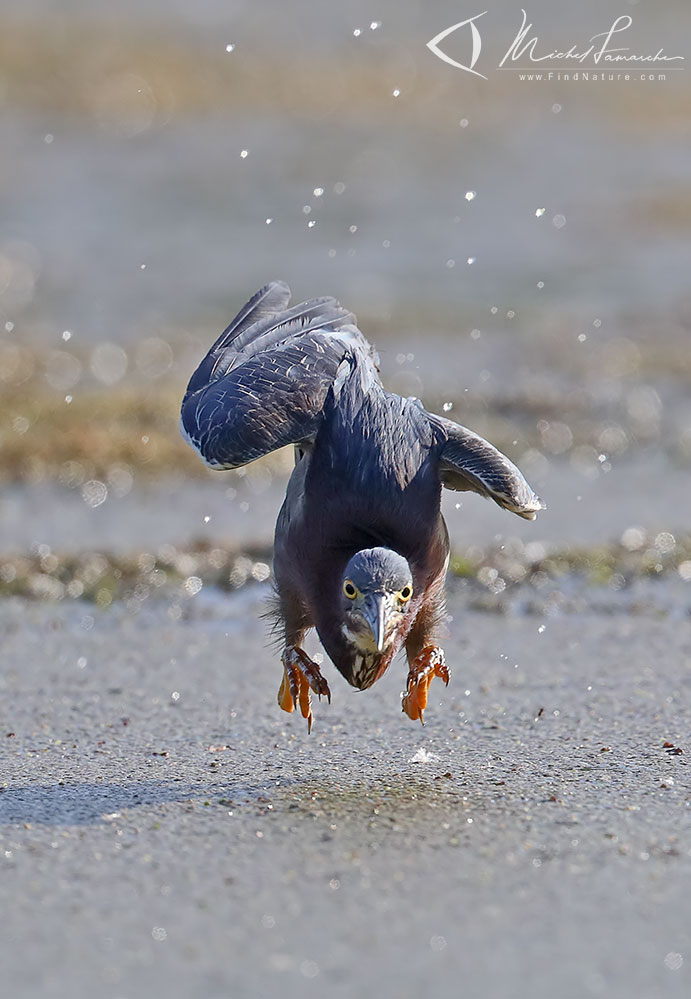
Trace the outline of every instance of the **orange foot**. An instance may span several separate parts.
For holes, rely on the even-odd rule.
[[[310,689],[320,697],[325,694],[330,704],[331,696],[328,684],[321,674],[318,667],[303,650],[296,646],[286,646],[282,658],[284,674],[278,694],[278,704],[284,711],[291,712],[299,705],[303,717],[307,719],[308,733],[311,731],[313,716],[311,705]]]
[[[440,677],[448,686],[449,678],[449,671],[445,664],[445,658],[443,650],[436,646],[427,646],[418,655],[410,666],[407,682],[406,690],[402,695],[402,709],[412,721],[418,719],[424,724],[423,713],[427,705],[429,685],[435,676]]]

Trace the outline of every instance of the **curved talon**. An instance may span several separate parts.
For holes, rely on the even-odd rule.
[[[428,692],[432,679],[436,676],[443,680],[444,684],[448,686],[450,675],[446,664],[443,650],[436,646],[427,646],[411,663],[407,680],[406,690],[402,695],[402,710],[412,720],[420,720],[424,726],[424,711],[427,706]]]
[[[294,646],[285,648],[282,658],[284,674],[278,693],[278,705],[289,714],[299,706],[302,715],[307,721],[309,734],[312,726],[313,716],[310,690],[320,697],[325,694],[330,704],[331,698],[330,690],[327,682],[320,672],[318,667],[301,648]]]

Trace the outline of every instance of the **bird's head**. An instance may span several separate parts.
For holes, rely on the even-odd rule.
[[[381,655],[387,650],[409,610],[413,593],[413,581],[410,566],[405,558],[392,550],[382,547],[360,550],[348,562],[342,579],[343,633],[346,640],[360,652],[368,657]]]

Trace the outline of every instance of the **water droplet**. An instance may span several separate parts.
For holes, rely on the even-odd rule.
[[[537,284],[537,288],[539,289],[543,289],[545,285],[544,281],[538,281]]]
[[[256,562],[253,566],[251,572],[252,577],[259,582],[263,582],[270,578],[271,572],[269,565],[263,562]]]
[[[679,564],[677,571],[680,577],[685,581],[691,581],[691,560],[685,560]]]
[[[270,217],[267,217],[265,220],[265,224],[268,225],[270,225],[273,221],[274,220]]]
[[[401,93],[400,89],[397,88],[392,91],[392,96],[395,98],[399,97]]]
[[[444,412],[448,412],[452,410],[453,408],[453,403],[451,402],[444,402],[443,406],[443,410]]]
[[[204,523],[209,523],[211,518],[210,515],[205,515],[203,519],[204,519]]]
[[[343,193],[346,189],[346,185],[342,182],[336,182],[333,187],[334,193],[339,195]]]
[[[323,196],[324,192],[324,188],[320,187],[316,187],[313,191],[313,196],[318,197],[319,197]]]
[[[552,219],[552,223],[556,229],[560,229],[565,226],[566,222],[566,217],[562,214],[555,214]]]
[[[654,547],[663,554],[670,554],[676,547],[676,539],[673,534],[666,532],[662,532],[654,538]]]
[[[225,46],[225,50],[228,54],[233,52],[235,48],[235,44],[231,43],[229,43]]]
[[[592,326],[596,328],[600,328],[603,322],[599,319],[594,319]]]
[[[85,482],[81,488],[81,493],[83,501],[90,507],[95,508],[101,505],[107,500],[108,494],[108,490],[106,486],[102,481],[93,479]]]
[[[381,25],[381,21],[372,21],[370,24],[370,30],[374,31],[378,29]]]
[[[467,258],[467,264],[470,265],[471,265],[475,262],[476,258],[472,256]]]
[[[579,333],[578,338],[579,342],[585,342],[587,339],[587,335],[584,333]]]
[[[562,105],[558,103],[556,103],[552,105],[552,112],[556,114],[560,113],[562,109]]]
[[[544,208],[537,208],[535,212],[536,217],[541,217],[546,213],[546,209]]]
[[[93,374],[98,380],[107,385],[113,385],[120,381],[127,371],[129,361],[126,352],[116,344],[105,342],[96,347],[92,352],[90,360],[90,367]]]
[[[312,228],[316,225],[316,221],[314,220],[310,220],[308,223],[308,228]]]
[[[247,158],[249,152],[247,149],[243,149],[240,153],[240,157],[244,159],[245,158]]]
[[[516,314],[514,310],[508,310],[506,314],[507,318],[511,319],[515,317]]]
[[[353,30],[353,36],[355,37],[359,37],[361,34],[361,29],[357,28]]]
[[[317,977],[319,973],[319,967],[316,962],[309,960],[305,960],[300,965],[300,971],[303,976],[308,979],[312,979]]]
[[[147,264],[143,263],[141,264],[140,265],[140,270],[144,270],[146,269],[146,265]]]
[[[65,330],[62,334],[62,338],[64,341],[68,341],[71,339],[72,335],[71,331],[67,330]]]
[[[468,126],[469,122],[470,121],[466,118],[462,118],[459,122],[460,127],[464,128]]]
[[[476,196],[476,192],[472,190],[470,190],[465,193],[465,200],[470,201],[474,200]]]
[[[490,309],[490,311],[492,314],[496,314],[498,311],[498,307],[494,306],[493,305]]]
[[[470,333],[470,337],[474,340],[478,340],[481,336],[481,331],[477,329],[472,329]]]
[[[358,229],[357,225],[351,225],[349,228],[349,232],[352,234],[353,234],[358,231],[356,230]]]
[[[538,633],[541,634],[545,632],[546,628],[547,627],[543,624],[538,627]]]
[[[54,140],[54,135],[50,133],[47,133],[44,137],[44,143],[48,145],[52,144]]]
[[[453,259],[448,259],[446,262],[446,267],[450,269],[451,269],[455,267],[455,260]]]
[[[5,331],[9,333],[10,333],[14,330],[15,326],[14,322],[9,321],[5,323]],[[63,337],[64,339],[64,335],[63,333]]]
[[[67,395],[66,394],[65,399],[66,404],[70,404],[73,400],[73,398],[71,395]]]
[[[391,240],[386,239],[384,241],[383,239],[382,246],[385,248],[389,248],[391,244],[390,241]]]
[[[304,205],[301,211],[305,214],[310,214],[312,209],[310,205]]]

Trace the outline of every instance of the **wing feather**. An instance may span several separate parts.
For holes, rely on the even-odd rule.
[[[458,491],[473,491],[493,500],[500,506],[525,519],[533,520],[544,505],[514,463],[486,440],[468,429],[443,418],[435,416],[431,420],[440,429],[442,442],[438,455],[441,482],[447,488]]]
[[[242,308],[218,338],[192,377],[188,386],[187,394],[201,388],[208,383],[228,349],[232,349],[244,332],[258,322],[276,316],[285,310],[290,300],[290,290],[287,284],[281,281],[272,281],[257,291]]]
[[[221,336],[192,377],[182,405],[181,424],[182,434],[212,468],[235,468],[287,444],[301,444],[313,439],[320,426],[327,394],[358,367],[366,368],[368,376],[378,380],[375,354],[356,326],[355,317],[332,298],[319,298],[274,313],[276,302],[288,303],[289,289],[276,281],[255,295]]]
[[[290,300],[290,290],[287,284],[281,281],[272,281],[255,293],[234,318],[212,347],[213,353],[218,351],[237,339],[247,327],[259,321],[278,314],[286,309]]]

